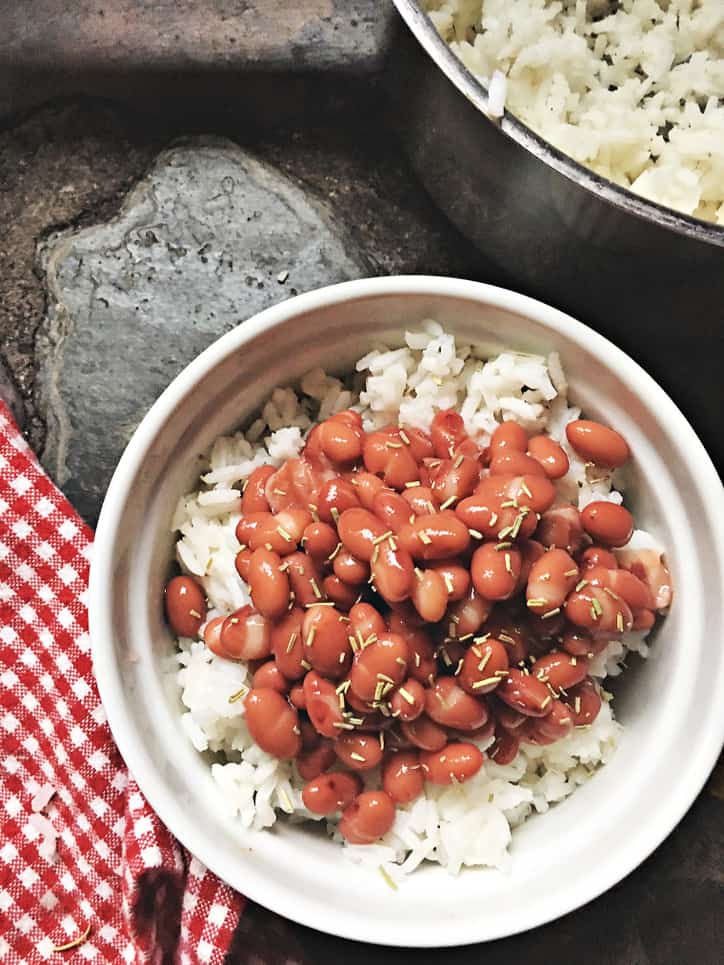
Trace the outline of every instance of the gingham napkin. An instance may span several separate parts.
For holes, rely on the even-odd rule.
[[[0,400],[0,914],[0,961],[14,964],[53,961],[109,963],[222,963],[245,899],[220,882],[178,844],[147,804],[115,748],[93,679],[85,604],[92,534],[40,468],[4,405]]]

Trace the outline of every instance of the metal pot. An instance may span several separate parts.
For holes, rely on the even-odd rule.
[[[645,339],[679,339],[683,333],[721,337],[724,255],[724,229],[678,213],[637,196],[590,171],[550,145],[507,112],[501,121],[492,121],[486,116],[488,93],[440,37],[426,14],[414,0],[393,0],[412,34],[402,28],[388,67],[389,93],[396,107],[399,131],[415,170],[437,204],[492,263],[519,287],[564,307],[607,332],[634,353],[646,359]]]

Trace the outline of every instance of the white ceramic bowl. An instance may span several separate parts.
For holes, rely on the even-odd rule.
[[[353,939],[406,946],[456,945],[502,937],[547,922],[594,898],[634,869],[670,832],[694,800],[714,764],[724,736],[724,657],[721,601],[724,597],[724,495],[714,468],[690,426],[664,392],[629,357],[579,322],[545,305],[509,291],[465,281],[431,277],[397,277],[350,282],[298,296],[255,316],[217,341],[183,371],[158,400],[135,433],[111,482],[97,531],[90,586],[90,620],[96,675],[113,734],[127,763],[153,808],[188,849],[231,885],[268,908],[309,926]],[[667,544],[676,599],[645,663],[636,659],[617,690],[616,709],[626,731],[613,761],[565,802],[514,832],[511,873],[469,869],[454,879],[438,866],[421,867],[393,894],[380,875],[348,864],[335,844],[300,827],[278,823],[273,831],[249,832],[221,813],[220,792],[179,726],[179,706],[162,678],[172,643],[162,617],[162,589],[173,547],[168,525],[178,496],[193,486],[198,474],[198,457],[215,438],[249,416],[275,386],[284,385],[318,364],[339,372],[367,351],[372,339],[396,337],[425,317],[434,317],[465,340],[540,352],[559,350],[570,380],[572,397],[593,418],[600,417],[623,431],[635,456],[635,481],[628,495],[638,521]]]

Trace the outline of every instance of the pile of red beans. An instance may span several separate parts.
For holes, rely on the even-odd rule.
[[[393,825],[396,805],[415,800],[427,782],[440,785],[465,782],[479,771],[485,758],[474,741],[495,738],[486,754],[500,765],[514,760],[521,742],[547,745],[594,721],[602,704],[597,686],[587,673],[590,659],[616,634],[653,625],[655,601],[645,573],[620,568],[612,549],[626,544],[634,528],[630,512],[608,501],[592,502],[582,511],[557,499],[554,482],[569,471],[567,452],[546,435],[529,436],[517,422],[501,423],[484,449],[467,436],[460,415],[450,410],[436,414],[430,433],[399,425],[366,434],[358,413],[345,411],[314,427],[299,458],[255,470],[242,488],[236,569],[249,586],[253,604],[205,623],[203,638],[214,654],[251,663],[254,683],[244,699],[249,734],[262,749],[281,759],[293,759],[306,785],[302,797],[308,810],[325,816],[341,811],[340,833],[353,844],[373,843]],[[625,463],[630,453],[620,434],[595,422],[577,420],[567,426],[569,444],[588,463],[605,472]],[[168,620],[177,636],[196,637],[207,619],[202,587],[189,576],[176,576],[165,589]],[[380,766],[380,789],[363,790],[362,773]]]

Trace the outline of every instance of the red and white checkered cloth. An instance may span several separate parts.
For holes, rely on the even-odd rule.
[[[4,404],[0,406],[0,961],[16,964],[48,961],[128,963],[222,963],[245,899],[224,885],[178,844],[147,804],[115,747],[93,679],[87,623],[86,596],[92,534],[38,465]],[[57,792],[42,812],[58,834],[56,856],[43,857],[43,820],[33,814],[31,803],[36,792],[49,783]],[[86,933],[86,940],[65,952],[54,950]]]

